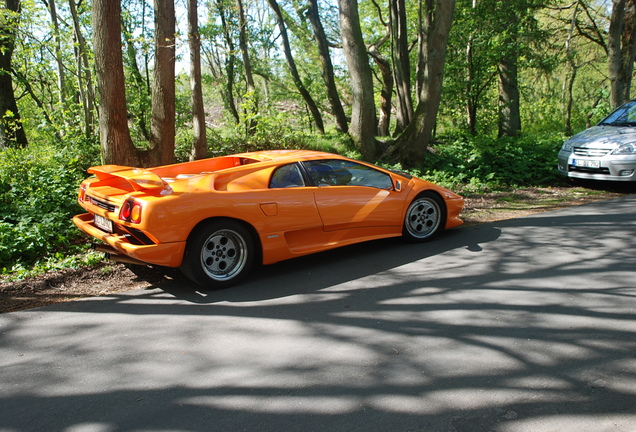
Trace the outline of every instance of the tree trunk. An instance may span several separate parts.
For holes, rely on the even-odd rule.
[[[321,113],[309,92],[304,85],[300,77],[292,52],[283,16],[279,6],[276,0],[267,0],[276,17],[279,30],[282,39],[284,52],[288,66],[297,89],[303,98],[314,120],[315,125],[320,133],[324,135],[324,125]]]
[[[572,51],[572,41],[576,24],[577,15],[580,7],[581,0],[577,0],[574,11],[571,19],[569,32],[565,44],[566,54],[571,71],[570,75],[564,84],[564,95],[563,93],[565,117],[565,132],[566,136],[572,136],[572,125],[571,121],[573,102],[573,88],[577,73],[578,68],[575,61],[574,55]]]
[[[155,0],[155,56],[154,75],[152,92],[151,149],[146,154],[146,164],[153,165],[162,165],[174,163],[175,133],[175,63],[176,59],[175,34],[176,24],[174,0]]]
[[[625,11],[624,26],[621,38],[622,45],[621,52],[621,57],[622,71],[625,78],[625,84],[623,96],[623,100],[626,102],[630,100],[630,93],[634,67],[634,62],[636,58],[636,0],[627,0]]]
[[[191,101],[193,118],[193,142],[190,160],[202,159],[207,156],[206,126],[202,87],[200,48],[201,45],[198,24],[198,13],[197,0],[188,0],[188,27],[190,54],[190,82],[192,97]]]
[[[506,43],[509,48],[505,52],[499,60],[498,69],[498,77],[499,81],[498,90],[499,123],[498,130],[498,137],[505,136],[514,137],[519,135],[521,131],[520,104],[520,100],[518,86],[518,50],[519,20],[518,13],[511,5],[509,8]]]
[[[87,137],[92,137],[93,131],[95,97],[93,89],[92,66],[89,61],[87,46],[85,39],[81,31],[81,27],[74,0],[70,0],[69,4],[74,26],[74,32],[77,43],[77,59],[76,61],[78,69],[77,73],[78,81],[78,88],[80,93],[81,101],[84,112],[84,132]]]
[[[625,90],[623,94],[623,98],[626,102],[631,99],[630,94],[634,69],[634,61],[636,58],[636,0],[627,0],[627,4],[625,6],[625,23],[621,37],[622,48],[621,51],[621,62],[623,66],[622,70],[625,77]]]
[[[377,132],[378,136],[384,137],[389,136],[389,130],[392,105],[391,103],[392,99],[393,87],[394,81],[390,61],[381,55],[378,48],[381,43],[368,46],[368,52],[373,58],[380,72],[382,79],[382,88],[380,92],[380,113],[378,121]]]
[[[499,101],[499,128],[498,137],[505,136],[513,137],[518,136],[521,130],[520,105],[518,83],[517,55],[511,55],[501,59],[498,67],[499,87],[498,85]]]
[[[577,71],[578,67],[573,64],[571,66],[572,68],[570,76],[564,85],[566,86],[566,92],[565,99],[566,97],[565,110],[565,135],[570,137],[573,133],[572,125],[572,121],[573,96],[573,89],[575,80],[577,75]]]
[[[452,17],[455,4],[454,0],[431,0],[420,4],[420,20],[418,40],[418,103],[412,120],[388,151],[388,155],[397,159],[406,167],[417,165],[424,159],[428,145],[432,137],[441,98],[442,85],[447,43],[452,21]]]
[[[613,6],[610,21],[608,40],[608,64],[610,83],[611,88],[610,99],[611,106],[615,108],[621,105],[629,99],[634,60],[636,55],[634,39],[634,32],[636,31],[635,4],[635,0],[613,0]]]
[[[467,125],[469,133],[473,136],[475,136],[477,132],[477,119],[477,106],[475,98],[473,97],[474,89],[474,81],[475,77],[473,52],[474,36],[472,33],[469,37],[466,48],[466,57],[467,73],[465,86],[466,95],[466,99],[465,103],[466,105]],[[475,10],[477,6],[477,0],[472,0],[472,9]]]
[[[361,152],[363,158],[367,160],[374,160],[378,152],[378,146],[375,138],[376,130],[376,115],[374,101],[374,92],[372,74],[360,26],[357,0],[338,0],[339,10],[341,35],[346,62],[348,67],[350,84],[352,95],[352,115],[349,132],[354,143]]]
[[[327,95],[336,124],[337,129],[343,133],[347,133],[348,129],[347,119],[340,99],[336,85],[333,67],[330,54],[329,45],[326,35],[319,16],[318,0],[308,0],[308,12],[307,14],[312,26],[314,37],[317,42],[322,69],[322,75],[327,91]]]
[[[484,41],[483,34],[479,35],[482,30],[470,29],[466,46],[465,57],[466,61],[465,98],[466,121],[468,132],[474,136],[478,134],[478,110],[486,105],[483,100],[485,94],[491,89],[492,83],[498,72],[486,64],[491,64],[490,60],[486,61],[485,57],[491,57],[488,53],[489,49],[484,47]],[[474,20],[485,19],[479,15],[485,10],[488,10],[492,4],[481,0],[472,0],[470,8],[471,18]]]
[[[466,110],[468,131],[472,136],[476,135],[477,128],[476,124],[477,122],[476,118],[477,110],[476,102],[472,96],[473,94],[474,79],[473,62],[473,39],[471,35],[468,42],[466,52],[467,73],[466,82]]]
[[[2,24],[0,27],[0,149],[10,147],[22,148],[28,145],[27,137],[24,131],[13,88],[13,82],[12,75],[13,71],[12,62],[12,57],[15,46],[16,31],[19,21],[21,10],[21,5],[20,0],[5,0],[3,8],[0,9],[0,14],[5,15],[0,18]]]
[[[92,16],[95,65],[99,96],[99,115],[100,137],[103,163],[135,166],[139,166],[139,159],[131,139],[127,121],[127,113],[121,44],[121,6],[119,1],[105,0],[93,0],[93,12]]]
[[[410,68],[407,27],[406,9],[404,0],[390,0],[391,32],[392,46],[393,76],[395,81],[396,99],[396,134],[401,133],[410,122],[413,116],[413,104],[411,94]]]
[[[236,52],[233,39],[230,34],[227,22],[225,9],[223,5],[223,0],[217,0],[217,9],[220,18],[224,36],[227,46],[227,56],[225,63],[226,78],[224,79],[225,83],[225,90],[222,90],[222,97],[226,105],[233,117],[237,126],[240,122],[240,117],[234,99],[234,83]]]
[[[258,102],[249,53],[247,42],[247,21],[242,0],[236,0],[239,17],[239,44],[242,55],[247,89],[246,95],[249,107],[246,113],[247,117],[246,126],[248,134],[254,134],[256,131],[257,122],[255,117],[258,112]]]
[[[55,59],[57,68],[58,94],[59,106],[64,107],[66,103],[65,90],[66,85],[65,82],[65,72],[63,63],[61,46],[59,25],[58,20],[55,0],[48,0],[49,11],[51,20],[54,42]]]

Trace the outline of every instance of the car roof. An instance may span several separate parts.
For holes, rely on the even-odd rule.
[[[249,158],[265,162],[269,161],[274,162],[292,161],[314,159],[341,159],[344,157],[334,154],[325,152],[309,150],[266,150],[262,151],[249,152],[231,155],[235,157],[240,157]]]

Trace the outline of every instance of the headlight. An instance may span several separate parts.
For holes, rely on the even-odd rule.
[[[564,151],[572,152],[572,144],[568,141],[567,141],[563,144],[562,149]]]
[[[627,143],[629,144],[625,144],[621,145],[616,149],[612,152],[612,154],[617,155],[632,155],[636,154],[636,143]]]

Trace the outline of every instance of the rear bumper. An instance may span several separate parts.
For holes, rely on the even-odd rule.
[[[127,237],[122,235],[108,233],[96,227],[93,222],[93,215],[86,213],[74,217],[73,222],[79,229],[88,235],[104,242],[111,246],[118,254],[125,255],[132,258],[146,263],[170,267],[178,267],[181,265],[185,249],[185,242],[178,242],[148,245],[138,245],[130,243]]]

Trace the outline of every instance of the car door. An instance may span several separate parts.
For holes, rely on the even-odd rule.
[[[268,225],[267,230],[285,232],[310,229],[322,226],[322,221],[316,206],[313,192],[315,188],[307,184],[306,179],[302,173],[301,167],[296,163],[292,163],[276,168],[271,177],[268,190],[264,200],[260,204],[261,211],[268,217],[267,221]]]
[[[304,165],[312,180],[317,187],[314,192],[316,205],[326,231],[334,231],[353,228],[402,226],[401,214],[403,206],[403,198],[400,192],[395,190],[391,176],[386,173],[363,164],[345,160],[334,159],[330,160],[306,161]]]

